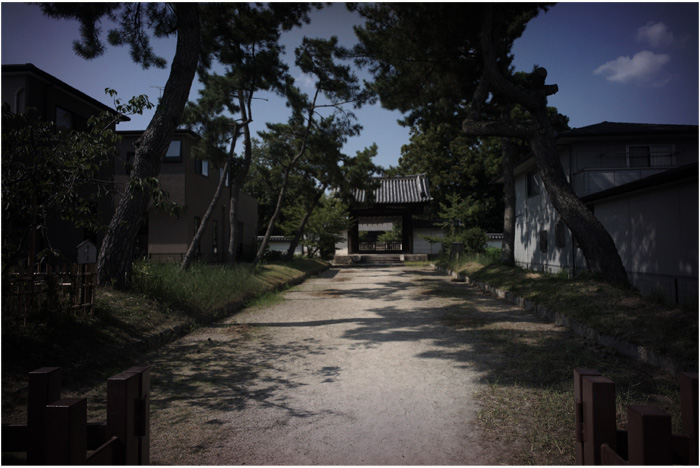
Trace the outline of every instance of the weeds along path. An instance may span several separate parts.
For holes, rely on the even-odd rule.
[[[461,333],[449,320],[451,310],[464,300],[449,294],[450,279],[431,269],[397,268],[332,269],[283,294],[286,300],[268,307],[248,309],[223,322],[200,330],[164,348],[152,356],[152,462],[157,464],[296,465],[491,464],[498,461],[499,448],[485,446],[476,429],[477,409],[473,396],[490,367],[489,354],[480,352],[478,335]],[[512,309],[504,305],[502,314]]]

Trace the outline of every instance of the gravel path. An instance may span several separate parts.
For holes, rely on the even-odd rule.
[[[431,269],[396,268],[332,269],[285,293],[285,301],[272,307],[246,310],[219,324],[199,330],[166,347],[153,357],[152,433],[151,458],[155,464],[296,465],[451,465],[490,464],[494,448],[479,443],[475,421],[477,410],[472,398],[485,362],[474,363],[478,356],[478,343],[465,342],[465,335],[439,321],[454,300],[427,291],[452,280]]]

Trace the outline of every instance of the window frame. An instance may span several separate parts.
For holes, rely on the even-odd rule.
[[[548,230],[540,230],[539,233],[539,250],[543,253],[548,253]]]
[[[198,158],[194,158],[195,166],[195,173],[203,177],[209,178],[209,165],[207,160],[200,159]]]
[[[664,167],[675,166],[676,163],[675,158],[675,145],[671,143],[655,144],[647,143],[626,144],[626,166],[629,168],[643,168]],[[630,153],[633,148],[648,148],[647,164],[641,165],[632,165],[632,161]],[[666,158],[670,159],[670,163],[666,164],[658,164],[658,158]]]
[[[55,125],[57,129],[76,130],[76,119],[77,117],[75,113],[61,106],[57,105],[55,107]],[[61,125],[59,122],[59,111],[62,111],[65,115],[70,116],[70,126]]]
[[[527,172],[526,175],[526,185],[527,197],[530,198],[537,196],[541,194],[541,179],[539,176],[539,172],[535,169]]]
[[[174,139],[170,141],[170,142],[163,159],[164,162],[178,162],[182,161],[182,139]],[[169,154],[174,143],[179,145],[177,155],[169,155]]]

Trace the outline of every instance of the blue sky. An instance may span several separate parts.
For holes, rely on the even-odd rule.
[[[569,117],[571,127],[578,127],[605,121],[652,123],[698,124],[698,3],[559,3],[531,21],[513,49],[516,70],[528,71],[536,64],[549,70],[547,82],[559,85],[559,92],[550,98],[550,104]],[[109,47],[103,57],[90,61],[79,58],[72,52],[72,41],[78,38],[78,23],[70,21],[58,21],[44,17],[36,5],[2,2],[2,64],[31,63],[108,105],[114,104],[103,92],[106,87],[115,88],[123,99],[146,93],[155,103],[167,78],[168,70],[142,69],[131,61],[126,48]],[[396,123],[401,115],[375,105],[355,112],[364,128],[361,135],[348,142],[343,150],[350,155],[376,142],[379,147],[377,163],[386,166],[397,164],[401,146],[408,142],[409,131]],[[343,3],[313,13],[312,23],[303,29],[285,34],[284,39],[290,58],[303,35],[326,38],[336,34],[344,45],[350,46],[356,42],[352,28],[358,17],[346,11]],[[289,114],[281,99],[267,95],[268,100],[255,101],[253,131],[264,129],[264,122],[285,122]],[[170,61],[174,52],[174,39],[154,41],[157,52]],[[122,130],[144,129],[151,118],[149,114],[117,127]],[[194,82],[190,98],[196,100],[199,83]],[[295,71],[298,84],[303,85],[303,77]]]

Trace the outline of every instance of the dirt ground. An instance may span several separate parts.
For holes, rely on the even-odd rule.
[[[298,465],[480,465],[499,464],[499,447],[490,447],[480,438],[475,422],[478,409],[472,395],[481,383],[481,373],[490,366],[476,342],[471,342],[442,320],[455,299],[428,292],[452,280],[432,269],[394,268],[332,269],[287,292],[283,302],[270,307],[245,310],[223,322],[199,330],[152,355],[151,456],[153,464]],[[490,306],[499,307],[495,299]]]

